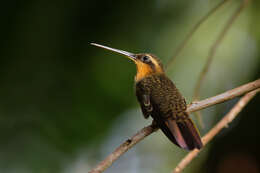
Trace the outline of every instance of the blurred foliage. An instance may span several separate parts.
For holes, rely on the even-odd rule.
[[[24,1],[5,1],[1,3],[1,22],[0,35],[2,40],[0,50],[0,154],[0,172],[62,172],[78,155],[82,148],[87,151],[94,148],[93,157],[99,160],[99,150],[103,143],[119,116],[131,108],[138,106],[133,92],[133,77],[135,73],[135,67],[127,60],[118,55],[90,46],[89,42],[95,42],[132,52],[151,52],[161,57],[164,64],[171,57],[177,46],[197,20],[218,3],[210,0],[184,1],[157,0],[153,1],[93,1],[73,0],[61,1],[28,0]],[[259,11],[260,5],[259,1],[254,1],[243,13],[232,29],[217,53],[218,55],[204,85],[203,92],[204,97],[220,92],[250,81],[259,77],[259,60],[260,36]],[[189,101],[192,94],[192,89],[204,62],[209,49],[226,20],[235,8],[239,5],[240,1],[232,1],[206,22],[194,36],[169,72],[184,95]],[[206,120],[209,124],[208,129],[218,118],[213,117]],[[167,166],[166,171],[174,166],[168,161]],[[254,127],[251,123],[246,123],[244,130],[249,126]],[[249,111],[253,112],[258,108],[252,106]],[[142,127],[129,124],[136,130]],[[123,124],[119,130],[127,131]],[[223,114],[227,109],[217,112]],[[218,105],[217,110],[223,110]],[[138,116],[133,113],[129,116]],[[125,139],[126,135],[120,138]]]

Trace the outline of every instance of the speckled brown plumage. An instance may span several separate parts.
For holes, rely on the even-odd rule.
[[[201,149],[202,143],[199,135],[192,121],[189,117],[187,113],[185,112],[187,107],[185,100],[171,80],[164,74],[155,74],[146,77],[136,83],[136,95],[141,107],[143,113],[145,118],[148,118],[150,114],[155,122],[167,137],[174,143],[180,147],[186,149],[191,150],[195,148]]]
[[[149,95],[151,101],[153,101],[153,104],[157,105],[160,110],[162,114],[162,117],[167,118],[167,116],[172,115],[174,119],[178,119],[177,115],[182,112],[186,111],[186,104],[185,100],[170,79],[163,74],[158,74],[160,75],[152,75],[147,77],[136,83],[136,95],[138,99],[139,102],[142,103],[142,95]],[[145,109],[144,105],[142,108]]]

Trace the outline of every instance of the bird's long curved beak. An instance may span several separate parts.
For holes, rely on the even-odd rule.
[[[135,54],[125,51],[113,48],[98,44],[94,43],[89,43],[92,45],[105,49],[115,52],[117,52],[118,53],[126,56],[130,59],[134,61],[136,60],[136,58]]]

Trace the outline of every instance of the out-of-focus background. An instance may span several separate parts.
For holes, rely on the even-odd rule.
[[[69,0],[65,1],[25,0],[23,1],[3,1],[0,8],[1,18],[0,34],[1,38],[0,55],[0,172],[9,173],[84,173],[88,171],[126,139],[151,122],[143,119],[134,94],[133,86],[135,71],[135,65],[124,57],[90,45],[90,41],[136,53],[147,52],[155,54],[166,64],[194,24],[221,1],[206,0],[188,1],[173,0],[119,1],[97,1]],[[254,80],[260,77],[260,1],[252,1],[250,5],[242,12],[217,50],[215,58],[203,85],[201,98],[209,97]],[[259,172],[259,145],[260,97],[256,96],[233,123],[218,135],[185,170],[185,172]],[[202,25],[189,42],[185,49],[178,57],[167,73],[190,103],[195,83],[204,64],[209,50],[225,23],[242,1],[234,1],[228,3]],[[170,172],[187,152],[174,145],[159,131],[145,139],[124,155],[107,170],[108,173],[145,173]],[[202,111],[206,127],[200,130],[202,136],[239,100],[235,99]]]

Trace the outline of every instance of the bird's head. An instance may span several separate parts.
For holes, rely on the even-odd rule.
[[[135,81],[137,82],[146,77],[152,75],[164,73],[164,70],[162,65],[159,59],[154,55],[145,53],[135,54],[121,50],[101,45],[95,43],[91,43],[92,45],[106,49],[124,55],[133,61],[136,65],[137,69],[137,73],[135,77]]]

